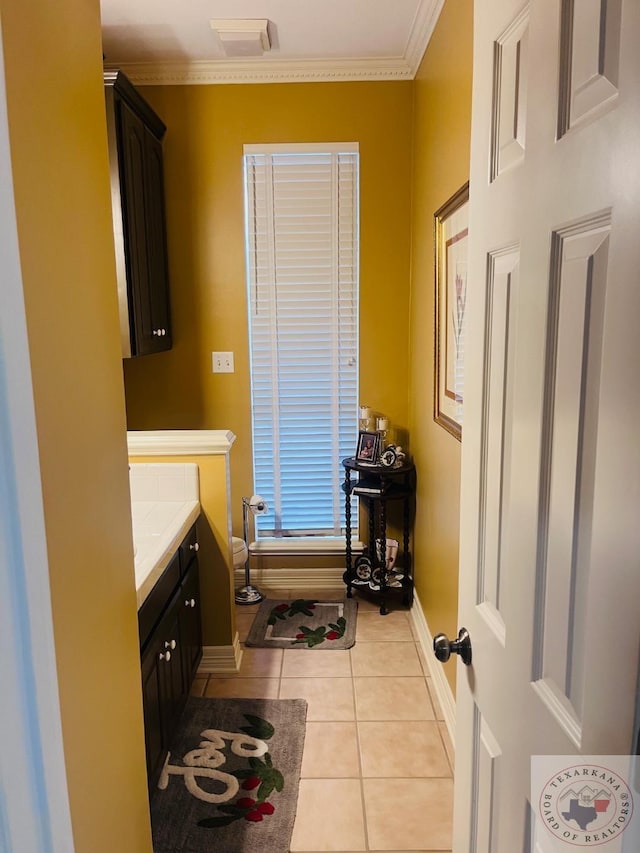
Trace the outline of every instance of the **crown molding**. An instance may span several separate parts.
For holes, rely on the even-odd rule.
[[[272,83],[361,81],[382,80],[403,80],[412,79],[412,70],[404,59],[308,60],[276,60],[261,58],[255,60],[225,60],[160,63],[143,62],[137,63],[122,63],[119,67],[135,85],[198,85],[221,84]]]
[[[408,40],[404,58],[411,70],[411,77],[414,78],[418,70],[444,5],[444,0],[422,0],[417,10],[412,29]]]
[[[268,57],[257,57],[249,59],[232,59],[166,62],[123,62],[116,67],[123,70],[132,83],[139,85],[192,85],[270,83],[369,81],[393,81],[414,79],[444,4],[444,0],[420,0],[403,56],[388,58],[328,59],[297,59],[285,60]],[[112,70],[116,66],[110,65],[104,70]]]

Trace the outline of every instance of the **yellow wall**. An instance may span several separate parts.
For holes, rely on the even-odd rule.
[[[232,577],[232,556],[229,550],[231,535],[229,524],[230,519],[228,469],[227,460],[224,455],[181,456],[131,456],[129,462],[158,463],[194,463],[198,465],[200,493],[201,515],[197,523],[198,540],[201,548],[198,555],[200,584],[203,645],[208,646],[232,644],[235,631],[234,610],[232,603],[234,599],[234,587]]]
[[[233,528],[241,536],[241,496],[252,493],[250,398],[243,232],[242,147],[244,143],[359,141],[361,158],[361,355],[360,400],[386,413],[394,426],[408,429],[408,339],[412,85],[408,82],[148,87],[141,91],[169,127],[164,147],[174,348],[171,352],[128,361],[125,366],[128,429],[230,429],[238,436],[231,455]],[[235,352],[235,374],[211,374],[211,350]]]
[[[418,474],[415,538],[415,571],[416,589],[432,632],[444,631],[451,637],[457,636],[458,547],[459,513],[460,443],[433,420],[434,340],[434,212],[468,180],[471,104],[473,0],[447,0],[415,81],[414,180],[412,234],[412,274],[410,420],[413,452]],[[455,663],[448,663],[446,672],[451,686],[455,689]]]
[[[147,799],[122,375],[120,356],[108,175],[98,0],[30,0],[29,4],[0,0],[16,209],[36,413],[64,748],[76,853],[150,852],[151,848]]]

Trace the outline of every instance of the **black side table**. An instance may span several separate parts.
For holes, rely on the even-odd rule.
[[[410,462],[397,467],[389,467],[361,463],[352,458],[341,460],[345,471],[345,479],[342,487],[345,494],[346,542],[346,568],[343,579],[347,587],[347,597],[351,598],[353,588],[361,588],[380,596],[380,613],[385,616],[388,612],[386,602],[389,594],[401,592],[403,605],[412,605],[414,588],[410,547],[410,503],[415,491],[415,466]],[[387,501],[403,501],[403,540],[393,568],[387,571],[386,554]],[[365,554],[354,561],[351,544],[351,495],[357,495],[365,504],[368,516],[368,542]],[[382,543],[380,548],[376,547],[376,539]],[[354,473],[358,473],[358,479],[351,478]]]

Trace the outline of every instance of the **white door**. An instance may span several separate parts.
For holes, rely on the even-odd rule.
[[[640,625],[640,1],[631,0],[475,0],[468,314],[463,440],[459,624],[470,631],[473,659],[470,668],[458,663],[454,853],[544,853],[552,847],[544,834],[531,843],[530,755],[627,754],[631,753]]]

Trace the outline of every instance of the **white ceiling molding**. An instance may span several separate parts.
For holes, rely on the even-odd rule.
[[[366,81],[375,80],[404,80],[413,78],[414,73],[404,59],[380,60],[347,59],[333,60],[269,60],[261,59],[256,62],[231,60],[169,63],[122,63],[119,67],[135,85],[176,85],[305,82]]]
[[[264,57],[246,60],[240,59],[182,62],[122,62],[119,66],[135,85],[194,85],[260,83],[407,80],[413,79],[417,71],[444,4],[444,0],[420,0],[404,56],[391,58],[323,59],[278,60]]]
[[[409,36],[405,53],[405,59],[412,71],[412,78],[415,77],[444,5],[445,0],[424,0],[419,5],[411,32]]]

